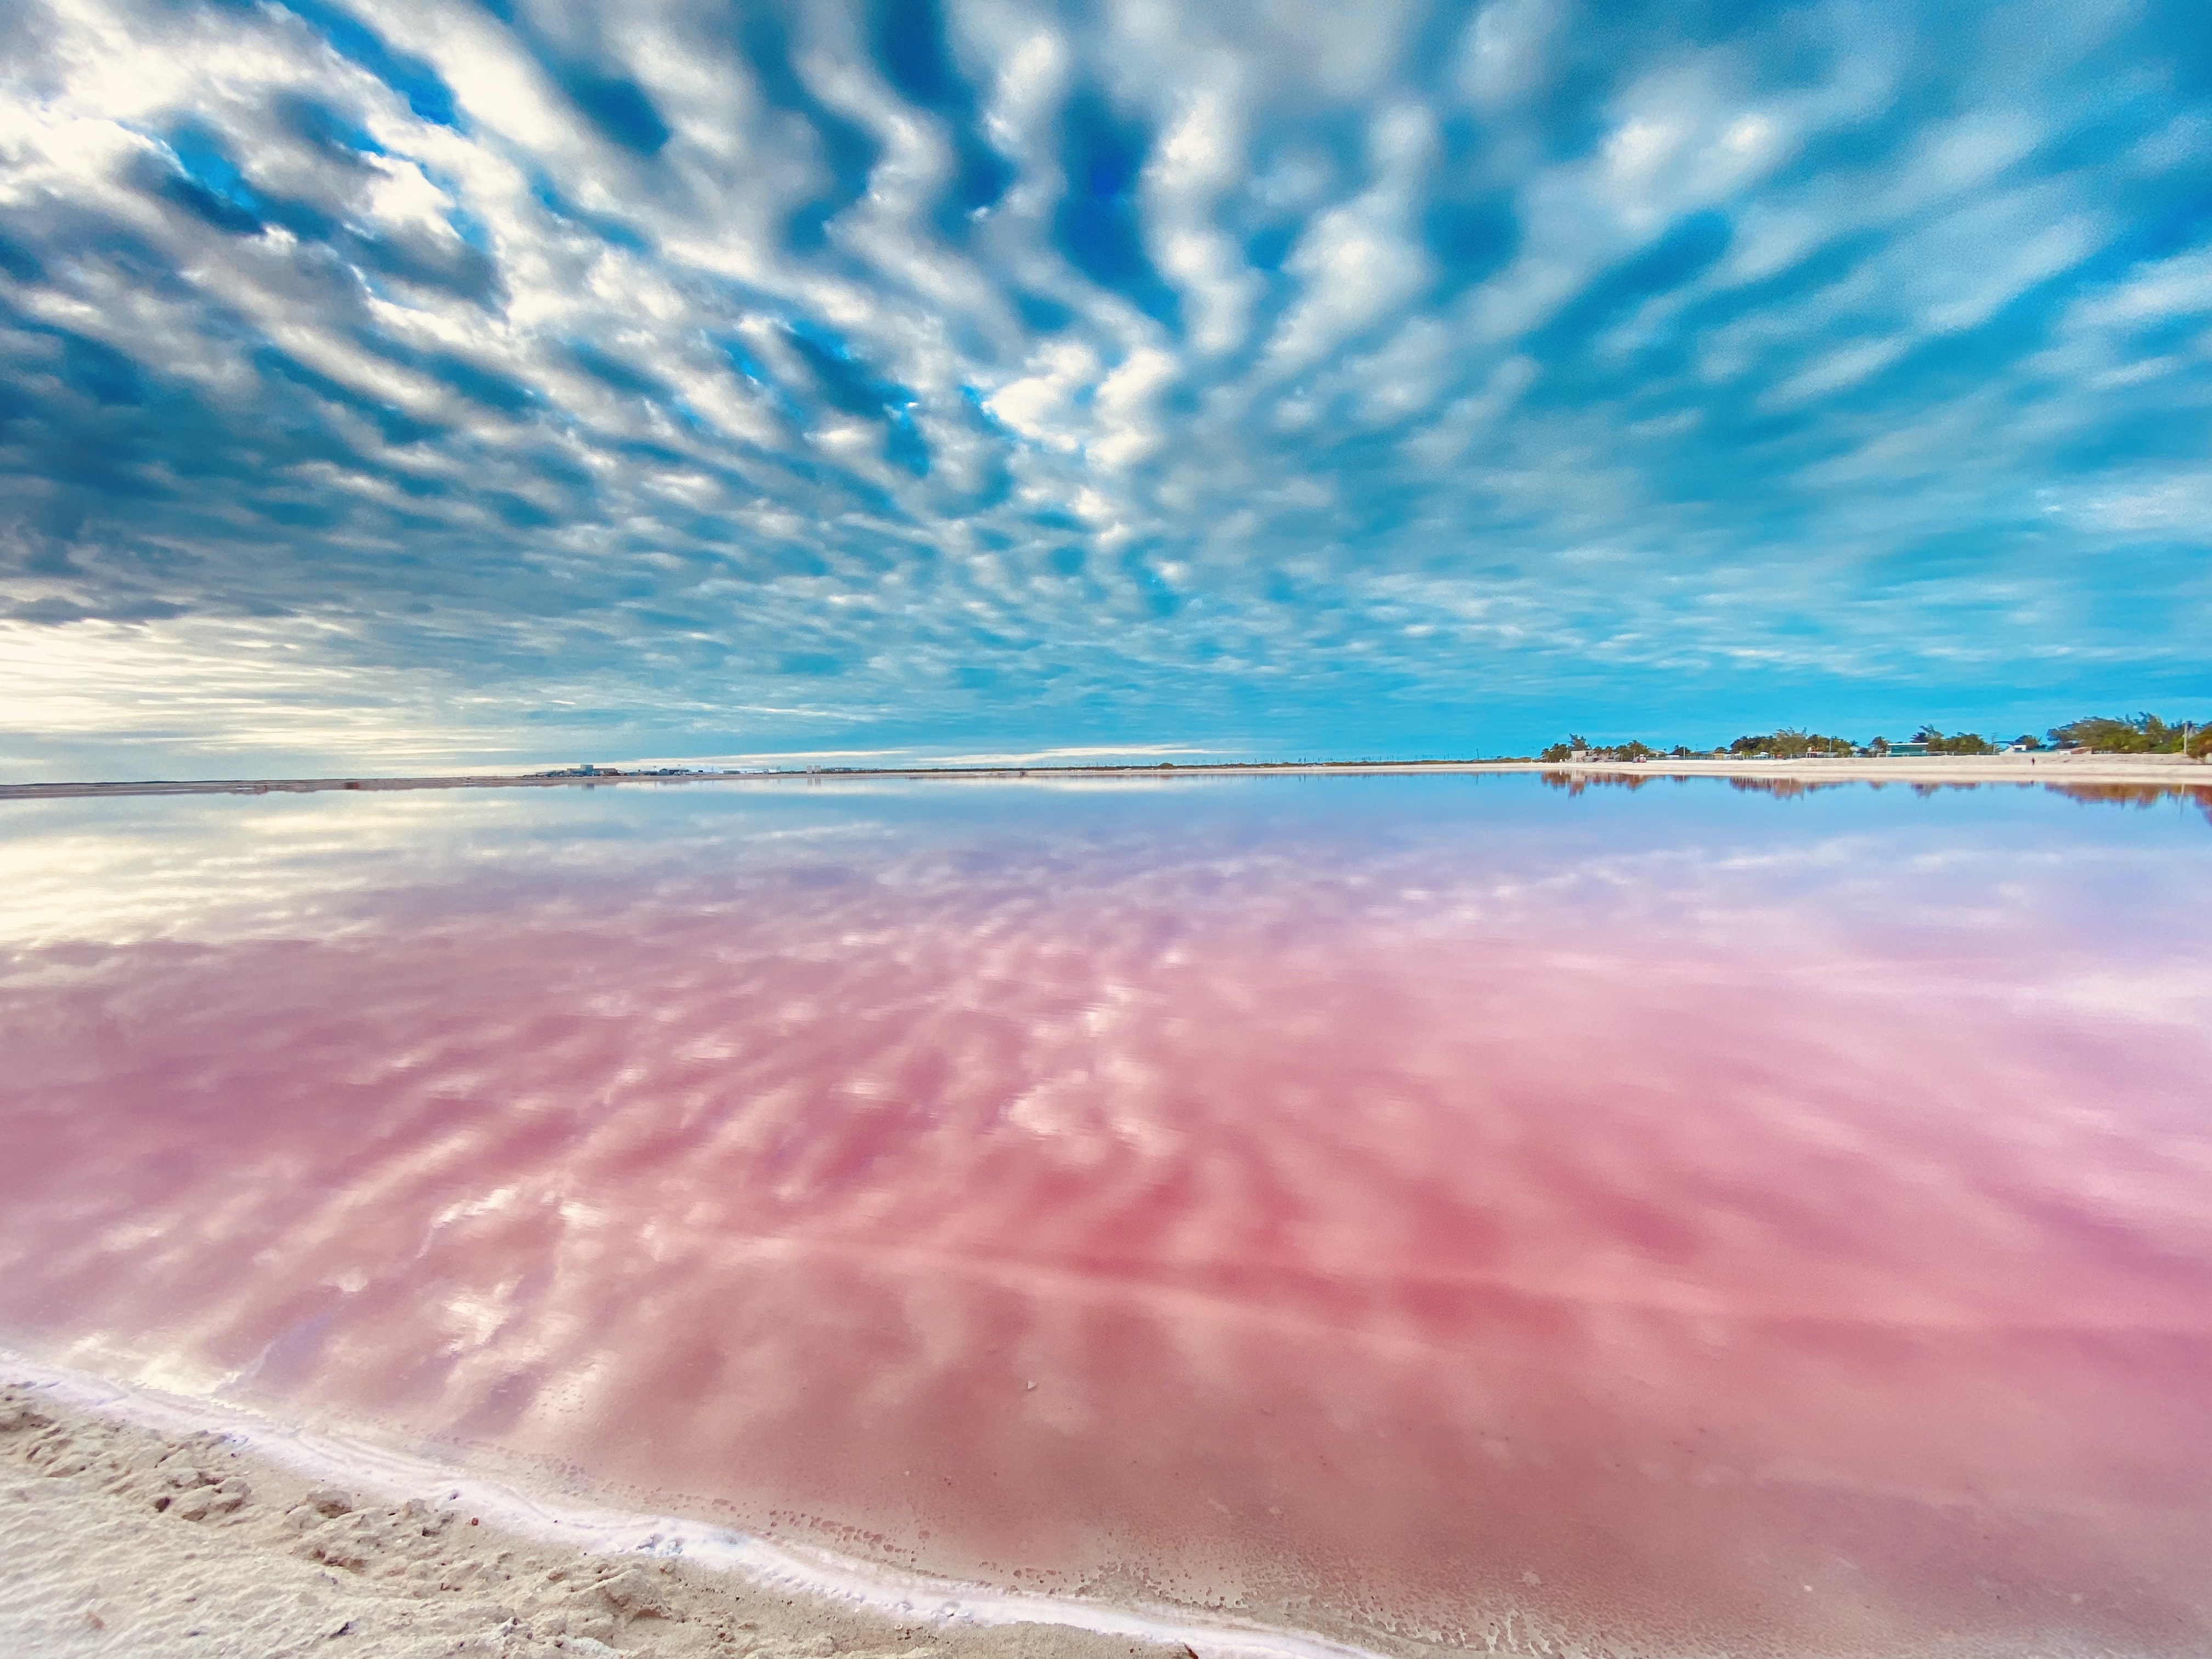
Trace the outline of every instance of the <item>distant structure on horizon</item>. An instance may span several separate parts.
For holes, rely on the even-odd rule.
[[[524,775],[532,779],[609,779],[705,775],[717,769],[672,767],[623,769],[603,768],[592,763],[576,766]]]

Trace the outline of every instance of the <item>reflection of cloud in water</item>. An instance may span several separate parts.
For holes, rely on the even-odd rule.
[[[0,1316],[58,1357],[208,1369],[249,1395],[501,1444],[758,1526],[856,1528],[928,1566],[1319,1604],[1472,1633],[1514,1608],[1552,1626],[1891,1652],[1938,1628],[2193,1652],[2204,1644],[2212,1463],[2212,1138],[2202,1115],[2212,957],[2182,917],[2191,865],[2127,817],[1917,815],[1817,801],[1812,823],[1716,790],[1594,802],[1410,788],[1370,797],[1188,790],[1133,806],[995,793],[409,813],[345,847],[356,802],[240,846],[173,811],[106,842],[118,927],[19,955],[6,988]],[[226,884],[174,926],[146,920],[198,869]],[[19,867],[60,867],[65,853],[17,847]]]

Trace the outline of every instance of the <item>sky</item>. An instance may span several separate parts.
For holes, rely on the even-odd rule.
[[[0,28],[0,780],[426,771],[592,760],[1094,755],[1348,757],[1524,753],[1566,732],[1705,744],[1784,724],[1895,738],[1923,721],[2008,736],[2087,713],[2212,711],[2212,43],[2195,3],[1691,4],[1299,0],[1246,3],[589,0],[17,0]]]

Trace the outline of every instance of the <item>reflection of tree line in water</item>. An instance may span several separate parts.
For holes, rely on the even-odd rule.
[[[2147,807],[2172,798],[2192,803],[2212,822],[2212,785],[2176,784],[2063,782],[2023,780],[1938,781],[1869,779],[1818,780],[1730,776],[1724,781],[1735,790],[1789,798],[1834,790],[1904,788],[1923,799],[1950,791],[2006,788],[2039,789],[2077,801]],[[1686,785],[1693,781],[1688,774],[1546,772],[1539,775],[1545,785],[1577,795],[1591,787],[1638,790],[1665,781]]]

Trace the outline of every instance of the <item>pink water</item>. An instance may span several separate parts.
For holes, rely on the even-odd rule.
[[[568,1485],[895,1562],[1006,1583],[1235,1605],[1285,1624],[1471,1644],[1599,1640],[1618,1653],[2203,1653],[2212,1647],[2212,1035],[2211,824],[2185,800],[2135,812],[2016,791],[1777,800],[1705,784],[1574,798],[1524,779],[1137,785],[1089,794],[979,786],[192,801],[23,810],[0,829],[23,911],[0,993],[0,1337],[49,1357],[413,1437],[536,1456]]]

